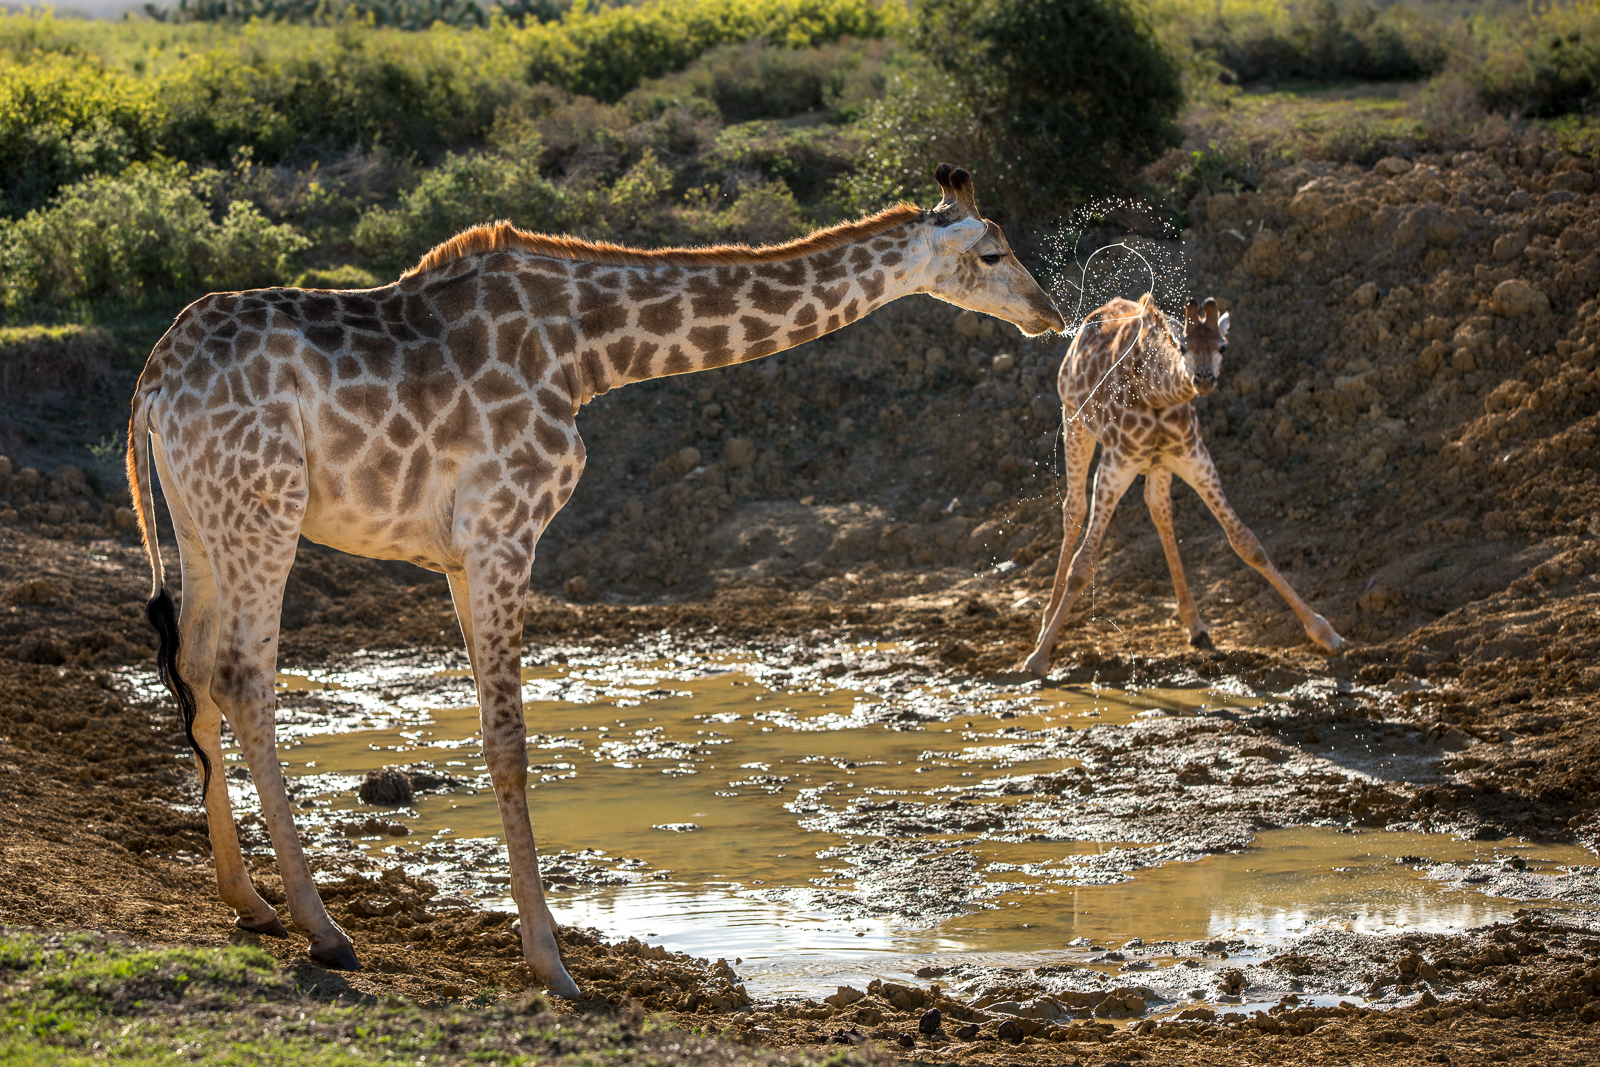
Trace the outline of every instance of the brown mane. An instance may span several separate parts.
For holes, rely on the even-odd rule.
[[[638,249],[607,242],[595,242],[572,237],[529,233],[504,220],[468,229],[433,248],[401,278],[408,278],[470,256],[499,251],[521,251],[547,257],[615,266],[695,265],[702,264],[732,265],[779,261],[831,250],[923,218],[926,212],[912,204],[901,204],[860,220],[816,231],[805,237],[779,244],[754,247],[744,244]]]

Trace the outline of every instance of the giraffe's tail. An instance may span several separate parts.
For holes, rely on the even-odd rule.
[[[185,737],[201,765],[203,779],[202,798],[208,794],[212,773],[209,758],[197,743],[193,730],[197,712],[197,704],[192,689],[179,673],[180,633],[177,610],[166,584],[155,519],[150,467],[148,404],[156,392],[143,386],[135,393],[129,427],[126,466],[133,507],[152,572],[151,594],[145,612],[147,620],[158,636],[157,665],[160,678],[173,694],[183,721]]]

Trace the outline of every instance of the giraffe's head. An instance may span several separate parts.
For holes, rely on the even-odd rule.
[[[1191,298],[1186,302],[1184,335],[1180,344],[1186,368],[1189,372],[1198,394],[1209,395],[1217,385],[1222,355],[1228,348],[1229,314],[1220,314],[1217,301],[1209,296],[1202,304]]]
[[[920,290],[961,307],[1010,321],[1028,336],[1065,329],[1065,321],[1052,299],[1014,255],[1003,233],[996,224],[983,218],[976,205],[973,181],[967,170],[941,163],[934,174],[943,191],[943,200],[929,212],[932,229],[931,258]]]

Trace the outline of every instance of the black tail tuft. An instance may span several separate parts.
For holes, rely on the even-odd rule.
[[[160,592],[147,603],[146,618],[158,636],[157,663],[160,678],[174,695],[183,721],[185,737],[199,760],[203,773],[202,800],[208,793],[212,769],[209,759],[197,744],[193,731],[197,708],[192,689],[181,677],[178,670],[178,659],[180,640],[177,611],[169,592],[163,587]]]

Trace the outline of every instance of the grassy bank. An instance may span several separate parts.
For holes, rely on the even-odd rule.
[[[114,1061],[135,1065],[175,1063],[321,1065],[344,1067],[380,1063],[601,1065],[613,1063],[686,1064],[866,1064],[877,1058],[844,1051],[813,1056],[767,1053],[660,1025],[640,1011],[581,1016],[550,1014],[539,997],[482,994],[472,1000],[425,1006],[390,998],[363,997],[315,967],[287,972],[261,950],[242,946],[219,949],[145,947],[97,935],[0,931],[0,1064],[83,1064]]]

